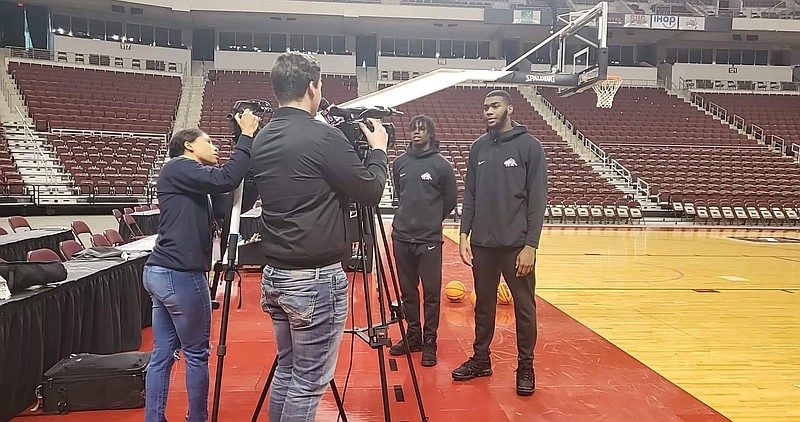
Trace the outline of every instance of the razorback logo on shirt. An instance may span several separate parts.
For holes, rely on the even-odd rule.
[[[431,175],[429,172],[425,172],[420,176],[422,180],[432,181],[433,180]]]
[[[517,162],[513,159],[515,158],[510,158],[503,162],[503,164],[507,167],[514,167],[518,166]]]

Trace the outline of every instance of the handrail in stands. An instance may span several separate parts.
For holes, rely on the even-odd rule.
[[[792,145],[791,150],[794,156],[794,158],[796,162],[800,162],[800,144],[796,143]]]
[[[636,186],[637,190],[647,195],[648,199],[650,196],[650,191],[649,184],[644,180],[640,178],[635,179],[631,172],[622,164],[609,156],[602,148],[587,137],[579,130],[551,103],[543,96],[537,92],[535,93],[539,96],[547,108],[583,143],[583,146],[590,150],[595,156],[601,159],[603,163],[610,166],[615,172],[625,179],[629,186]]]
[[[766,145],[773,151],[780,151],[783,155],[785,151],[785,140],[781,137],[777,135],[766,135],[762,128],[754,124],[748,124],[744,118],[738,115],[730,113],[726,109],[711,101],[707,100],[701,95],[695,92],[690,91],[684,87],[683,91],[689,94],[692,103],[716,116],[726,123],[734,125],[736,128],[754,136],[759,143]]]
[[[54,186],[57,178],[53,169],[47,162],[46,156],[36,142],[35,137],[28,124],[25,116],[19,108],[20,107],[15,106],[16,112],[20,116],[24,129],[25,135],[27,140],[33,143],[37,159],[37,167],[44,170],[47,183],[51,186]]]

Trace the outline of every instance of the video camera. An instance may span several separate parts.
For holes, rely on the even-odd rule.
[[[349,108],[344,108],[332,105],[323,97],[319,108],[322,112],[328,123],[342,131],[345,136],[362,159],[365,158],[369,150],[369,145],[363,132],[357,123],[362,122],[366,125],[368,129],[373,130],[372,123],[367,119],[371,118],[381,120],[386,117],[397,115],[403,115],[403,113],[395,109],[388,107],[384,108],[379,106],[370,108],[363,107]],[[388,147],[393,147],[396,137],[396,131],[393,123],[381,123],[388,135]]]
[[[236,115],[244,112],[245,109],[250,109],[252,113],[261,119],[259,125],[254,134],[254,137],[266,123],[265,118],[264,118],[267,113],[272,114],[274,111],[271,105],[268,101],[256,99],[252,99],[248,100],[240,100],[236,101],[230,113],[226,116],[229,121],[229,127],[232,134],[234,136],[233,141],[235,143],[241,133],[241,129],[235,119]]]

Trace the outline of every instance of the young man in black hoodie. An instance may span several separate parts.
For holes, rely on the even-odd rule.
[[[469,156],[460,237],[460,254],[463,262],[472,267],[476,295],[474,356],[451,373],[455,380],[462,381],[492,374],[489,346],[494,335],[497,291],[501,272],[512,293],[515,313],[518,354],[518,365],[516,375],[516,391],[518,395],[529,396],[534,392],[533,351],[537,338],[534,266],[542,228],[547,198],[547,170],[543,148],[539,141],[528,132],[526,127],[512,122],[513,107],[510,95],[504,90],[489,92],[484,101],[484,114],[488,131],[472,144]]]
[[[442,222],[455,208],[457,197],[457,189],[453,167],[439,152],[433,120],[426,116],[416,116],[411,121],[412,144],[408,150],[394,161],[392,173],[394,186],[400,204],[393,220],[393,249],[402,295],[403,308],[408,326],[408,349],[402,340],[390,348],[390,354],[395,356],[410,352],[423,351],[421,362],[422,366],[433,366],[437,364],[436,344],[439,321],[442,274]],[[421,278],[423,287],[425,324],[423,332],[420,321],[420,298],[418,287]]]

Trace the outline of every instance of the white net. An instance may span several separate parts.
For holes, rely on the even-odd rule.
[[[596,107],[601,108],[611,108],[612,106],[614,97],[622,83],[622,78],[617,76],[610,76],[605,80],[600,82],[592,86],[597,96],[597,100]]]

